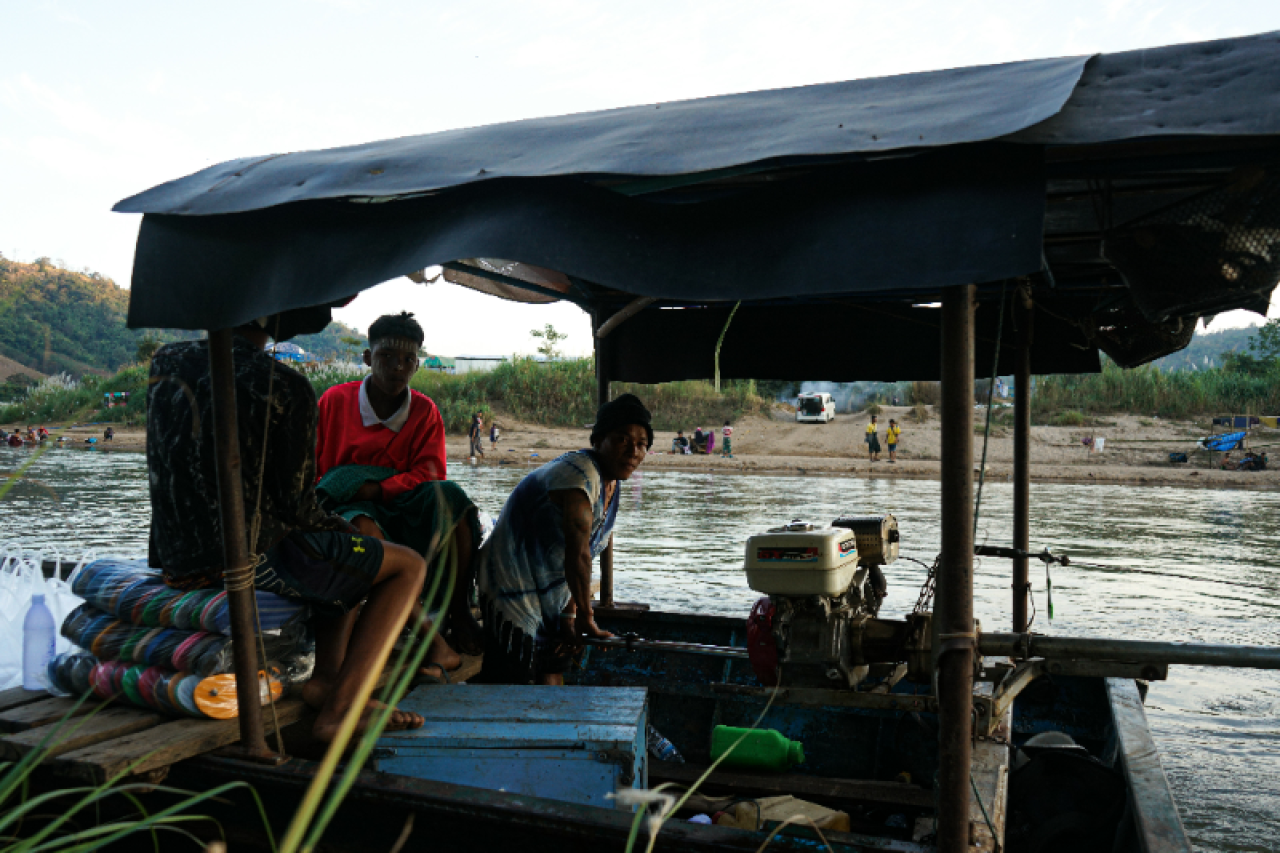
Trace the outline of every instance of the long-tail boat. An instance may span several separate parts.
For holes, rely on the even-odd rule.
[[[1235,308],[1264,312],[1280,271],[1280,34],[940,71],[665,103],[437,133],[329,150],[249,157],[210,167],[118,203],[116,211],[142,214],[128,315],[130,326],[209,330],[219,435],[228,452],[236,442],[228,330],[251,319],[280,312],[322,326],[331,307],[380,282],[440,265],[447,280],[517,302],[571,301],[592,316],[600,399],[615,380],[652,383],[696,378],[942,380],[941,541],[934,606],[905,620],[879,620],[862,593],[869,561],[841,596],[772,597],[774,676],[755,667],[743,619],[651,612],[614,603],[611,551],[601,560],[601,619],[620,634],[614,650],[592,648],[569,690],[645,691],[647,720],[685,752],[685,766],[618,749],[598,753],[627,784],[692,783],[708,760],[711,726],[749,723],[771,702],[763,724],[806,741],[810,761],[787,773],[714,772],[699,793],[738,799],[787,794],[846,810],[851,830],[826,837],[837,850],[1097,849],[1174,852],[1190,848],[1143,715],[1140,685],[1182,662],[1277,667],[1277,650],[1052,638],[1027,632],[1028,564],[1035,557],[1029,527],[1030,376],[1099,371],[1101,354],[1129,368],[1186,346],[1199,318]],[[390,739],[352,791],[325,839],[326,849],[387,849],[401,837],[438,849],[621,850],[633,825],[630,811],[443,779],[394,770],[410,748]],[[973,611],[974,375],[1015,375],[1014,532],[1007,547],[1013,592],[1007,633],[976,625]],[[185,758],[170,769],[175,784],[248,779],[265,795],[274,821],[287,819],[316,766],[303,758],[268,764],[262,709],[246,701],[239,712],[240,754]],[[670,820],[656,838],[659,849],[757,850],[765,833]],[[220,475],[228,566],[247,558],[230,452]],[[480,688],[429,688],[406,700],[426,710]],[[781,849],[816,849],[818,839],[790,826],[770,842]],[[232,592],[236,636],[248,635],[251,599]],[[250,658],[238,663],[242,697],[253,695],[255,666]],[[242,802],[222,814],[243,819],[254,811]],[[474,710],[488,725],[503,709]],[[893,360],[862,357],[892,347]]]

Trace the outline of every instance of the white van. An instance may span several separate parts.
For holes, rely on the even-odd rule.
[[[834,420],[836,412],[835,405],[830,394],[823,392],[805,393],[798,396],[796,408],[796,423],[825,423]]]

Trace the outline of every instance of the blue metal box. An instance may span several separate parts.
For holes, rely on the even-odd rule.
[[[647,787],[646,735],[647,689],[639,687],[457,685],[452,687],[424,686],[412,691],[398,707],[423,715],[426,724],[420,729],[384,734],[374,752],[376,770],[423,779],[448,782],[610,808],[619,807],[605,795],[630,787]]]

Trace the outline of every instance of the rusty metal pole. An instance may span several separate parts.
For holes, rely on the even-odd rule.
[[[228,572],[249,564],[240,446],[238,435],[235,377],[232,348],[232,329],[209,331],[210,374],[212,393],[212,411],[219,504],[218,508],[223,542],[224,565]],[[266,745],[259,692],[252,587],[232,588],[227,588],[240,733],[240,747],[247,755],[264,756],[272,754]]]
[[[939,741],[937,841],[938,853],[960,853],[969,849],[970,825],[969,817],[972,728],[973,659],[975,648],[973,609],[973,478],[974,328],[975,286],[965,285],[945,288],[942,299],[942,381],[941,558],[937,578],[938,626],[937,689],[939,708]]]
[[[1029,550],[1030,460],[1030,405],[1031,383],[1030,353],[1033,314],[1029,291],[1021,288],[1014,294],[1014,317],[1016,326],[1014,459],[1013,464],[1014,494],[1013,519],[1013,548],[1025,553]],[[1016,632],[1025,632],[1028,628],[1029,562],[1025,555],[1013,559],[1012,592],[1012,629]]]
[[[610,389],[609,366],[607,358],[605,340],[594,334],[598,329],[601,321],[598,314],[593,321],[593,336],[595,356],[598,405],[603,405],[611,399]],[[599,606],[609,608],[614,606],[614,550],[612,533],[607,545],[600,555],[600,579]]]

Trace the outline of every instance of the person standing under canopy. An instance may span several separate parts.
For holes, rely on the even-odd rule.
[[[447,610],[452,645],[438,633],[428,654],[428,662],[450,671],[461,663],[458,653],[479,654],[482,648],[481,630],[469,608],[475,561],[481,533],[476,506],[458,484],[447,480],[444,421],[437,406],[429,397],[408,387],[419,365],[419,352],[424,341],[423,329],[409,312],[379,317],[368,329],[369,347],[362,356],[372,372],[363,380],[333,386],[319,398],[318,491],[324,505],[353,524],[365,535],[406,545],[424,557],[432,570],[445,552],[445,568],[456,565],[455,588]]]
[[[580,649],[581,637],[605,638],[612,635],[596,626],[591,603],[592,562],[609,543],[618,510],[618,482],[629,479],[644,459],[654,440],[650,413],[635,395],[625,394],[599,408],[590,438],[591,448],[567,453],[524,477],[508,499],[490,539],[483,548],[477,577],[484,614],[485,658],[481,680],[491,683],[562,685],[563,675]]]
[[[317,403],[310,381],[265,353],[270,317],[236,329],[232,344],[245,520],[249,536],[250,566],[225,569],[252,575],[252,586],[311,606],[316,640],[316,666],[301,695],[318,713],[312,732],[321,741],[333,740],[364,679],[385,646],[409,620],[426,571],[423,559],[412,550],[362,536],[341,518],[321,510],[314,491]],[[167,585],[183,590],[224,586],[224,557],[217,476],[209,345],[204,340],[169,344],[157,350],[151,362],[148,391],[146,448],[152,509],[148,565],[162,570]],[[391,731],[422,726],[422,716],[396,709],[388,721]]]

